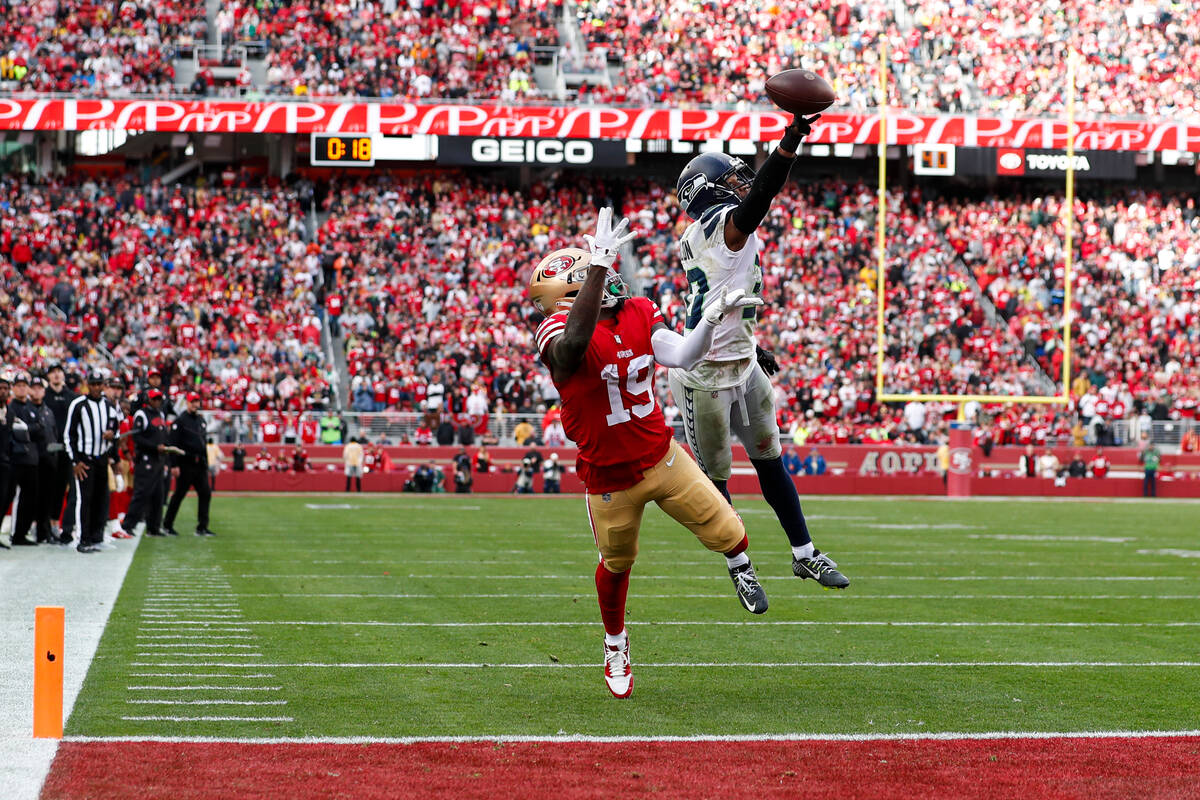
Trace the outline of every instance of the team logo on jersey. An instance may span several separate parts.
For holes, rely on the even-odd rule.
[[[609,493],[603,493],[602,498],[603,502],[608,503],[612,501],[612,495]]]
[[[573,256],[568,255],[564,255],[554,259],[544,266],[542,270],[543,277],[553,277],[570,268],[574,265],[576,260]]]

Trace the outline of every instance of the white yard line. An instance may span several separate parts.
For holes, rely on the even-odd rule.
[[[168,656],[175,658],[193,658],[220,657],[253,658],[262,657],[263,653],[243,653],[221,652],[191,653],[177,653],[143,652],[139,651],[136,655],[141,658],[150,658]]]
[[[6,622],[0,626],[0,667],[5,677],[0,682],[0,794],[4,800],[36,800],[56,752],[58,741],[32,738],[32,693],[35,605],[65,606],[64,715],[70,717],[140,538],[109,552],[88,555],[57,547],[22,548],[0,554],[0,581],[6,601]]]
[[[392,575],[384,574],[275,574],[241,574],[241,578],[258,579],[350,580],[369,579],[398,580],[403,578],[414,579],[459,580],[565,580],[590,581],[590,576],[582,574],[564,575],[531,574],[479,575],[401,574]],[[1200,576],[1107,576],[1013,575],[989,576],[978,575],[958,576],[926,576],[855,575],[855,580],[977,581],[1087,581],[1092,582],[1115,581],[1171,581],[1198,580]],[[636,576],[643,580],[712,580],[729,581],[728,575],[643,575]]]
[[[864,594],[857,591],[823,595],[814,595],[812,599],[827,599],[834,602],[862,600],[926,599],[947,601],[954,600],[1189,600],[1200,599],[1200,594],[1084,595],[992,594]],[[442,594],[424,593],[263,593],[238,595],[243,597],[266,598],[336,598],[359,599],[504,599],[576,598],[585,595],[581,593],[472,593],[464,594],[455,592]],[[687,593],[649,594],[629,592],[628,599],[728,599],[730,593]],[[809,598],[797,597],[798,601]]]
[[[127,677],[145,678],[156,677],[179,678],[270,678],[275,677],[273,673],[251,673],[247,674],[231,673],[214,673],[208,672],[204,673],[190,672],[135,672],[128,673]]]
[[[252,649],[260,645],[256,645],[233,643],[214,643],[206,641],[199,642],[175,643],[163,643],[141,642],[137,646],[143,648],[231,648]]]
[[[239,640],[251,640],[256,638],[255,636],[238,634],[213,636],[204,634],[167,634],[166,635],[137,633],[137,639],[154,640],[179,639],[186,639],[190,641]]]
[[[125,721],[157,721],[180,722],[228,722],[232,721],[255,722],[291,722],[295,719],[291,717],[234,716],[202,716],[198,717],[180,716],[122,716],[121,719]]]
[[[635,663],[636,669],[653,668],[707,669],[712,668],[993,668],[1104,668],[1129,669],[1160,668],[1200,668],[1200,661],[1144,661],[1140,662],[1094,661],[940,661],[793,661],[789,662],[689,662]],[[285,668],[350,669],[381,668],[393,669],[598,669],[598,663],[507,663],[467,662],[295,662],[291,663],[267,663],[255,665],[262,668],[281,669]],[[202,666],[223,667],[238,667],[238,664],[214,662]],[[130,666],[177,666],[169,663],[148,665],[135,662]],[[216,689],[229,687],[210,687]]]
[[[131,691],[257,691],[280,691],[282,686],[219,686],[202,684],[202,685],[169,686],[153,685],[132,685],[126,686],[126,690]]]
[[[270,706],[287,705],[287,700],[252,701],[248,700],[178,700],[156,699],[131,699],[126,701],[127,704],[184,706],[189,705],[226,705],[249,706]]]
[[[255,737],[250,738],[187,736],[178,737],[154,736],[65,737],[67,741],[86,742],[228,743],[235,744],[372,744],[405,745],[424,743],[480,743],[493,742],[516,743],[605,743],[737,742],[910,741],[1096,739],[1107,738],[1141,739],[1156,738],[1200,738],[1200,730],[1156,731],[1115,730],[1111,731],[1088,731],[1036,732],[1014,731],[969,732],[853,733],[840,734],[798,733],[671,736],[595,736],[578,734],[570,735],[489,735],[421,737]]]
[[[1185,628],[1200,627],[1200,621],[1132,622],[1026,621],[966,621],[808,620],[700,620],[694,621],[663,620],[659,621],[626,621],[627,626],[667,627],[672,626],[721,626],[746,627],[790,626],[946,627],[1021,627],[1086,628]],[[264,620],[260,621],[247,621],[246,625],[296,627],[339,627],[457,628],[500,627],[595,627],[596,620],[568,621],[508,621],[452,622],[321,620]],[[141,655],[170,655],[180,657],[197,657],[208,654],[177,653],[165,654],[138,653]],[[248,656],[257,654],[230,653],[231,656]],[[239,647],[243,645],[225,645],[225,647]]]

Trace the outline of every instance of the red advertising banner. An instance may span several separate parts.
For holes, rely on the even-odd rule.
[[[353,102],[269,102],[141,100],[77,100],[0,98],[0,130],[63,130],[118,129],[142,131],[232,133],[364,133],[547,138],[720,140],[741,139],[767,141],[780,137],[789,117],[779,112],[561,106],[527,106]],[[959,146],[1062,149],[1067,145],[1067,122],[1056,119],[1015,120],[959,115],[923,115],[892,109],[888,114],[889,144],[939,143]],[[1076,121],[1077,150],[1174,150],[1200,152],[1200,122],[1104,120]],[[879,140],[879,114],[825,113],[806,142],[817,144],[874,144]]]

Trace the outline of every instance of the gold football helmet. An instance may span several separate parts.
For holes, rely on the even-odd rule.
[[[536,307],[547,316],[563,310],[569,310],[586,278],[591,255],[581,248],[564,248],[554,252],[542,259],[534,270],[529,282],[529,296]],[[601,308],[613,308],[622,300],[628,297],[628,288],[618,272],[610,266],[602,297]]]

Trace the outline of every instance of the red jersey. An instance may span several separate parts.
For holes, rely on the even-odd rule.
[[[664,321],[656,305],[642,297],[626,299],[616,317],[599,321],[579,368],[563,382],[554,381],[562,399],[562,422],[567,435],[579,448],[577,471],[590,493],[601,493],[625,490],[642,480],[643,473],[666,455],[672,436],[654,396],[653,384],[655,365],[651,342],[652,326]],[[567,312],[559,312],[547,318],[537,329],[536,340],[544,361],[548,346],[566,330]]]

